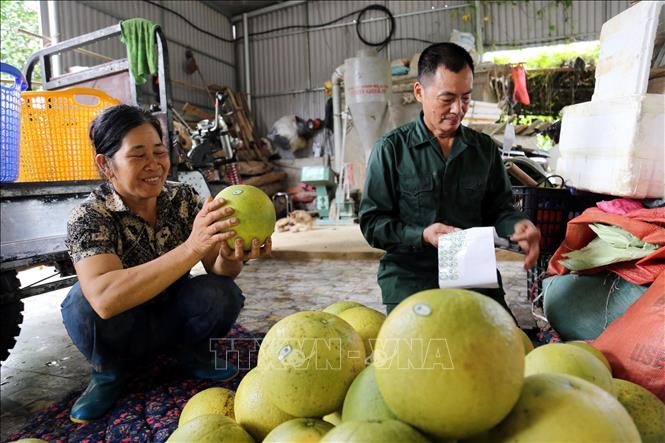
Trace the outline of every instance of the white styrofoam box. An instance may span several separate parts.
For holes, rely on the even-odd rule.
[[[634,96],[592,101],[564,107],[559,147],[560,153],[556,172],[565,178],[570,185],[579,189],[625,197],[640,198],[662,198],[665,193],[664,181],[665,171],[665,94],[645,94]]]
[[[640,95],[646,93],[655,39],[659,21],[659,17],[664,1],[642,1],[632,6],[603,24],[600,37],[600,52],[595,74],[595,86],[592,101],[631,95]]]
[[[497,103],[486,102],[482,101],[472,100],[463,120],[462,123],[466,125],[471,124],[489,124],[497,122],[501,115],[501,110]]]

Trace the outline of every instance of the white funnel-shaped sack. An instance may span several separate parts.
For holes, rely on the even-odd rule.
[[[374,51],[364,51],[360,50],[357,57],[345,60],[345,76],[344,80],[345,98],[353,119],[353,123],[357,130],[361,140],[365,155],[365,162],[369,159],[369,155],[374,143],[383,133],[388,123],[388,104],[391,92],[391,75],[390,64],[387,59],[377,56]]]

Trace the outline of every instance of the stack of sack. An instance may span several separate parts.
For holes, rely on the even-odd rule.
[[[618,199],[608,202],[600,202],[596,208],[590,208],[568,223],[566,237],[551,259],[547,273],[554,276],[543,280],[544,312],[550,324],[564,340],[594,340],[594,346],[603,351],[620,378],[632,381],[649,389],[665,401],[665,208],[645,208],[638,202],[622,199]]]

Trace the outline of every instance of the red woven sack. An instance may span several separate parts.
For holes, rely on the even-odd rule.
[[[613,322],[592,344],[604,354],[612,366],[614,377],[631,381],[640,385],[652,392],[665,402],[665,273],[661,273],[647,291],[632,305],[628,309],[624,315]]]

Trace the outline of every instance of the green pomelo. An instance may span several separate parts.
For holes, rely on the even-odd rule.
[[[338,315],[345,310],[356,307],[364,307],[364,305],[354,301],[347,300],[343,300],[334,303],[330,305],[323,309],[323,312],[327,312],[336,315]]]
[[[597,358],[606,366],[608,370],[612,373],[612,369],[610,363],[602,352],[591,345],[583,341],[571,341],[565,343],[585,350],[589,352]]]
[[[255,443],[253,438],[240,426],[231,418],[216,414],[197,416],[176,429],[167,440],[167,443],[189,443],[193,442],[200,443],[215,443],[227,441],[237,443]]]
[[[517,328],[520,333],[520,337],[521,337],[524,348],[524,355],[526,355],[531,352],[534,348],[533,344],[531,340],[528,336],[520,327]]]
[[[231,228],[237,235],[227,240],[228,245],[231,249],[235,249],[235,242],[237,237],[243,239],[243,249],[248,252],[251,248],[251,242],[254,238],[258,239],[261,245],[273,233],[276,220],[276,215],[274,207],[269,197],[259,188],[249,185],[233,185],[224,189],[216,195],[216,199],[223,198],[226,202],[225,206],[233,208],[235,212],[230,216],[238,218],[238,223]]]
[[[359,334],[362,337],[367,357],[372,354],[377,335],[387,315],[368,307],[362,307],[352,307],[341,312],[338,316],[349,323]]]
[[[445,439],[457,439],[479,433],[496,425],[508,414],[519,397],[524,377],[524,347],[512,317],[500,304],[488,297],[471,291],[437,289],[419,292],[402,301],[388,316],[378,335],[374,355],[375,374],[381,394],[389,408],[400,420],[412,425],[426,433]]]
[[[234,419],[234,399],[235,393],[228,389],[220,387],[212,387],[199,392],[190,398],[183,408],[179,418],[179,426],[180,426],[192,419],[202,415],[217,414]]]
[[[335,426],[322,420],[309,418],[298,418],[282,423],[270,432],[263,441],[263,443],[317,443]]]
[[[365,351],[362,338],[348,323],[335,315],[318,311],[303,311],[288,316],[276,323],[267,333],[260,348],[258,356],[258,367],[270,374],[270,382],[264,386],[270,400],[281,410],[296,417],[321,417],[340,409],[347,391],[353,380],[365,366]]]
[[[618,400],[624,407],[632,418],[640,434],[643,443],[665,443],[665,404],[658,397],[648,390],[632,382],[615,378],[613,381]]]
[[[357,376],[351,385],[346,395],[342,411],[342,421],[360,421],[397,419],[395,415],[389,408],[385,402],[380,392],[376,380],[374,365],[369,365]]]
[[[489,432],[489,441],[505,443],[530,442],[555,443],[565,442],[569,443],[586,442],[640,442],[639,434],[630,416],[616,398],[597,386],[578,377],[557,373],[543,373],[526,377],[523,390],[517,403],[506,419]]]
[[[342,417],[340,412],[336,410],[336,412],[326,415],[322,418],[322,420],[335,426],[339,425],[342,421]]]
[[[260,369],[255,368],[244,376],[237,389],[234,403],[235,417],[238,423],[258,441],[262,441],[269,432],[278,425],[295,417],[284,412],[278,408],[269,400],[265,391],[264,385],[270,382],[270,376],[267,377],[267,382],[265,375],[260,373]]]
[[[562,343],[551,343],[539,347],[535,349],[525,357],[525,376],[549,372],[562,373],[576,376],[595,384],[609,393],[614,394],[612,381],[612,377],[608,369],[602,364],[600,360],[587,351],[578,347]]]
[[[428,439],[420,433],[408,425],[397,420],[374,420],[372,421],[352,421],[344,422],[330,431],[321,441],[321,443],[337,443],[341,442],[350,443],[382,443],[389,442],[412,443],[428,443]]]

